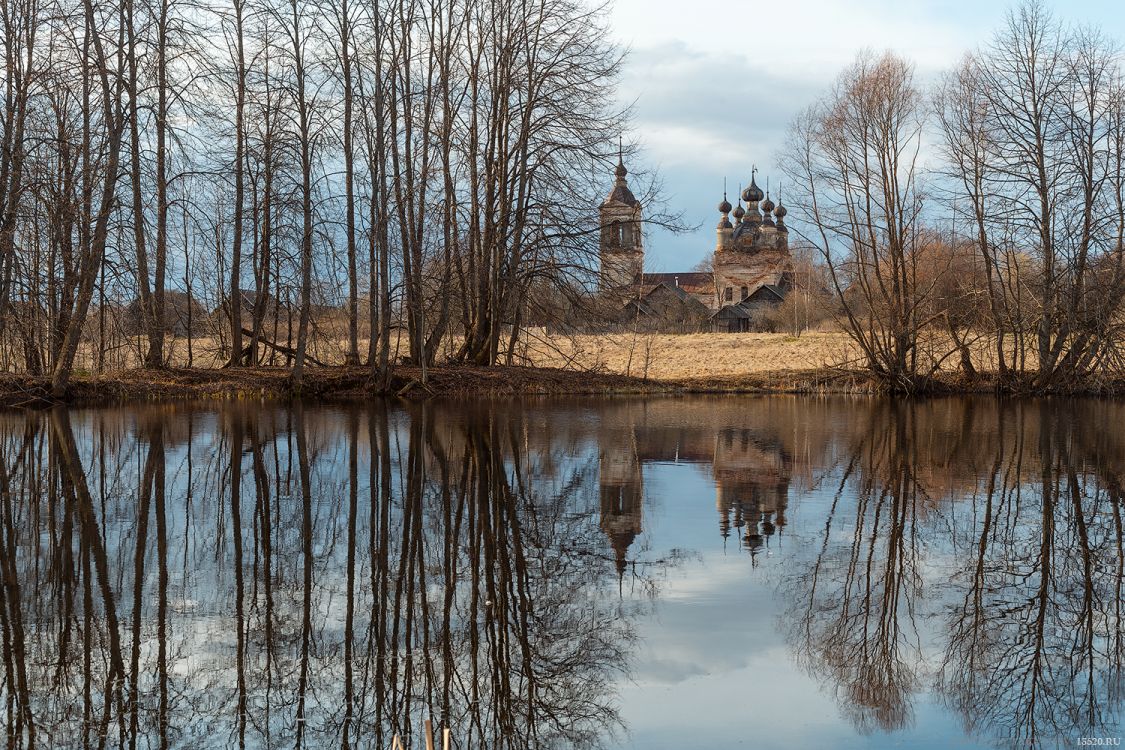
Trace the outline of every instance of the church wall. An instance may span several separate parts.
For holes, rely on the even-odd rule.
[[[787,252],[773,251],[764,251],[754,254],[727,251],[723,253],[717,253],[714,262],[715,285],[720,306],[739,302],[746,297],[751,295],[762,286],[767,284],[780,285],[790,264],[790,257]],[[727,289],[731,289],[731,295],[728,300]]]

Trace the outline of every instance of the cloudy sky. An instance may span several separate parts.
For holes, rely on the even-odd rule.
[[[617,39],[631,50],[622,82],[621,97],[635,106],[636,137],[642,149],[634,169],[659,170],[672,211],[682,211],[687,222],[700,228],[681,236],[653,229],[647,237],[646,271],[688,270],[712,250],[724,176],[729,182],[732,202],[739,182],[748,181],[752,163],[759,166],[759,177],[778,173],[775,164],[788,121],[820,94],[861,49],[892,50],[915,61],[920,79],[933,79],[956,62],[963,53],[987,42],[1013,4],[1004,0],[949,1],[945,0],[791,0],[774,3],[746,3],[735,0],[617,0],[610,19]],[[1046,0],[1058,17],[1069,22],[1100,25],[1110,37],[1125,41],[1125,4],[1120,0]]]

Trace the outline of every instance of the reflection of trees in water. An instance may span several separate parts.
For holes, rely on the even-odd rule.
[[[4,732],[15,747],[309,746],[388,747],[391,731],[407,732],[428,715],[455,727],[459,747],[589,747],[618,727],[611,679],[625,667],[638,599],[618,598],[618,574],[631,572],[650,593],[667,561],[645,561],[645,463],[693,462],[714,480],[716,510],[703,506],[721,532],[744,521],[746,544],[785,525],[786,552],[779,562],[787,635],[800,663],[835,691],[846,714],[864,732],[910,726],[918,693],[932,690],[979,737],[1010,741],[1118,733],[1121,695],[1123,550],[1121,479],[1125,456],[1120,407],[1105,402],[1035,403],[945,399],[916,403],[718,399],[711,401],[612,402],[591,418],[593,410],[477,406],[290,410],[232,405],[210,414],[168,408],[0,417],[0,633]],[[793,523],[791,495],[829,482],[837,490],[822,519]]]
[[[967,564],[956,582],[964,597],[949,609],[949,640],[938,685],[946,701],[963,715],[968,729],[1015,741],[1111,735],[1120,731],[1122,550],[1120,460],[1104,464],[1090,447],[1092,413],[1044,406],[1037,408],[1014,407],[1010,417],[1018,427],[997,455],[993,480],[976,500],[975,539],[963,551]],[[1038,470],[1037,480],[1026,476]]]
[[[633,630],[616,597],[616,573],[599,526],[595,452],[561,466],[527,445],[522,417],[484,409],[464,411],[458,420],[436,419],[431,410],[288,411],[230,406],[214,414],[183,414],[171,408],[139,409],[135,423],[115,423],[112,413],[90,413],[77,422],[63,409],[1,426],[0,437],[0,558],[5,582],[0,610],[6,713],[2,714],[10,746],[165,747],[201,742],[234,746],[389,746],[390,733],[415,731],[428,715],[454,727],[458,747],[592,747],[618,725],[610,679],[624,668]]]
[[[938,407],[880,404],[852,423],[838,485],[811,563],[786,574],[782,591],[791,597],[787,620],[790,640],[802,664],[834,690],[858,730],[897,729],[910,724],[915,691],[932,686],[943,701],[961,716],[967,732],[1017,745],[1063,737],[1115,735],[1120,730],[1123,559],[1120,478],[1125,451],[1103,432],[1107,424],[1097,405],[970,402],[959,408],[960,425],[942,425]],[[941,653],[932,667],[923,652],[928,628]],[[961,472],[961,486],[950,486],[949,477]]]
[[[917,567],[918,536],[916,507],[919,489],[912,477],[909,432],[914,428],[907,407],[888,403],[889,425],[883,410],[868,412],[869,429],[856,431],[866,437],[856,442],[825,521],[820,551],[810,570],[795,575],[787,584],[795,593],[789,614],[790,640],[799,661],[833,686],[843,707],[859,731],[892,730],[906,726],[913,716],[910,695],[916,686],[921,650],[914,620],[920,592],[920,573]],[[845,499],[854,497],[854,507]]]

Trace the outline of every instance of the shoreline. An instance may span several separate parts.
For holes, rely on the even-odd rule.
[[[215,369],[166,368],[159,370],[134,369],[96,375],[74,374],[63,398],[52,397],[49,378],[24,375],[0,375],[0,408],[43,408],[57,405],[98,406],[179,401],[256,399],[280,401],[351,402],[393,396],[414,400],[437,398],[505,398],[525,396],[579,396],[735,394],[876,395],[888,393],[873,377],[862,371],[823,368],[819,369],[763,371],[730,376],[657,380],[610,373],[516,366],[485,367],[462,365],[447,365],[428,368],[426,386],[422,386],[418,367],[400,366],[393,368],[389,389],[378,390],[367,367],[306,367],[302,387],[295,391],[286,368],[267,367]],[[957,373],[944,373],[926,382],[918,396],[988,394],[1019,396],[1125,396],[1125,379],[1093,379],[1071,384],[1064,390],[1038,391],[1002,383],[994,373],[983,373],[970,380]]]

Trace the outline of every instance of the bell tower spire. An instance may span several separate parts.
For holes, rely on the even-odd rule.
[[[643,238],[641,229],[642,217],[642,205],[629,188],[627,179],[628,173],[623,157],[623,142],[619,135],[618,161],[614,171],[615,178],[613,188],[599,209],[600,227],[599,249],[600,265],[599,285],[602,290],[620,289],[634,283],[643,270]]]

